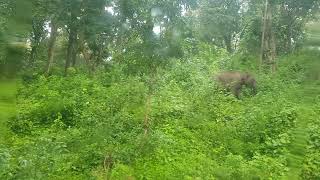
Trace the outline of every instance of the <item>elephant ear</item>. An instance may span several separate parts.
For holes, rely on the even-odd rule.
[[[241,82],[242,84],[246,84],[246,83],[250,77],[251,76],[247,73],[243,73],[241,77]]]

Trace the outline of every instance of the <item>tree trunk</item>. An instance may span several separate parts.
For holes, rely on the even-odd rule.
[[[269,61],[271,66],[271,71],[272,73],[276,71],[276,46],[275,35],[271,30],[271,34],[270,45],[271,47],[270,48],[271,52],[270,50],[270,57]]]
[[[268,0],[266,0],[265,5],[264,14],[263,12],[262,19],[262,30],[261,45],[260,60],[260,70],[262,70],[264,60],[264,56],[265,42],[266,26],[266,17],[268,6]]]
[[[71,60],[72,58],[71,65],[73,67],[75,67],[76,63],[77,53],[77,39],[75,39],[73,46],[73,50]]]
[[[229,53],[232,53],[233,51],[232,44],[232,40],[231,35],[227,36],[229,35],[225,36],[224,35],[224,40],[226,48]]]
[[[294,18],[288,23],[287,30],[287,46],[286,50],[288,52],[286,52],[287,54],[291,53],[293,49],[292,39],[293,35],[292,37],[292,31],[294,24],[295,19]]]
[[[54,51],[55,41],[56,43],[57,31],[57,27],[55,23],[56,22],[51,21],[50,27],[51,26],[50,38],[48,44],[48,59],[46,67],[45,74],[48,75],[50,74],[51,67],[53,62]]]
[[[30,56],[29,66],[33,66],[32,65],[35,61],[37,55],[38,45],[32,45],[31,49]]]
[[[43,29],[43,25],[44,25],[43,21],[41,21],[37,19],[33,19],[32,22],[32,39],[31,50],[30,54],[29,65],[30,67],[34,64],[37,54],[38,49],[40,45]]]
[[[276,67],[275,61],[276,55],[276,47],[274,34],[272,26],[272,4],[269,3],[269,0],[265,0],[265,7],[263,19],[262,34],[261,45],[260,66],[261,70],[264,66],[271,68],[271,71],[274,72]]]
[[[77,17],[75,11],[76,10],[71,10],[71,20],[69,26],[69,36],[68,41],[67,56],[65,66],[65,76],[67,73],[67,71],[70,66],[74,67],[76,62],[77,49],[76,45],[77,47]]]

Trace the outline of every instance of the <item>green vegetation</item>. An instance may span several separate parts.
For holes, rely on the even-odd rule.
[[[165,179],[169,178],[178,179],[198,178],[207,179],[240,179],[269,178],[278,179],[287,175],[293,168],[298,170],[300,176],[307,179],[317,179],[319,175],[319,141],[320,129],[319,125],[320,105],[319,101],[320,85],[308,83],[308,69],[297,68],[299,62],[306,65],[310,59],[320,59],[319,52],[303,52],[289,57],[290,63],[284,58],[278,73],[271,76],[259,76],[259,93],[253,97],[243,97],[242,101],[226,95],[215,88],[210,80],[210,65],[204,65],[195,58],[184,61],[175,60],[167,70],[156,73],[156,86],[148,105],[148,85],[143,79],[135,76],[125,76],[120,67],[114,67],[112,71],[98,74],[93,79],[78,72],[69,77],[51,76],[47,78],[41,75],[33,77],[32,82],[20,82],[17,100],[17,115],[11,118],[7,124],[11,131],[9,139],[1,145],[2,177],[6,179],[27,179],[31,177],[38,179],[85,179],[96,177],[104,178],[108,174],[105,166],[110,166],[105,158],[112,157],[113,166],[110,176],[115,179],[130,178]],[[146,136],[144,122],[147,115],[148,121]],[[212,63],[218,60],[213,58]]]
[[[272,32],[261,28],[265,2],[255,1],[224,0],[182,1],[165,0],[155,1],[121,0],[117,1],[91,0],[68,1],[64,0],[33,0],[28,3],[24,0],[4,1],[0,5],[0,57],[0,147],[0,179],[185,179],[320,179],[320,51],[316,48],[310,50],[309,46],[318,46],[320,42],[316,37],[320,31],[315,15],[320,5],[317,1],[270,1],[271,5],[282,10],[273,14]],[[218,85],[213,76],[220,71],[238,71],[249,72],[255,76],[257,83],[257,94],[253,95],[244,87],[239,100]],[[276,65],[272,64],[272,55],[266,55],[269,47],[263,45],[276,45]],[[262,39],[262,31],[273,34]],[[22,7],[26,8],[26,14],[19,13]],[[19,27],[14,26],[10,21],[18,21]]]

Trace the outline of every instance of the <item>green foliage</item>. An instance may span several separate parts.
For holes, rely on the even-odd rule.
[[[226,67],[243,69],[251,64],[238,65],[244,59],[238,56],[225,60],[224,51],[208,48],[194,57],[178,60],[172,60],[169,67],[164,69],[159,68],[153,79],[155,84],[150,87],[150,77],[128,76],[118,64],[109,72],[102,72],[94,77],[86,77],[79,72],[69,73],[68,77],[54,76],[46,77],[36,74],[31,81],[21,82],[17,100],[17,114],[8,121],[12,134],[0,148],[1,178],[8,179],[27,179],[31,178],[50,179],[85,179],[110,177],[116,179],[128,178],[145,179],[195,179],[277,179],[285,177],[294,166],[288,163],[292,149],[296,144],[296,129],[300,128],[300,122],[306,118],[319,117],[319,104],[314,105],[307,101],[303,104],[299,103],[301,97],[296,94],[305,83],[301,84],[308,76],[308,66],[297,68],[298,62],[305,61],[318,55],[303,53],[281,59],[279,71],[276,75],[258,75],[259,93],[253,97],[244,95],[240,101],[217,88],[211,77],[222,63]],[[318,162],[319,138],[319,129],[315,121],[310,121],[310,130],[301,132],[310,134],[310,139],[307,143],[308,147],[300,174],[304,179],[317,179],[319,175]],[[109,155],[112,159],[112,169],[106,168],[106,159]],[[146,110],[148,94],[151,93],[150,112]],[[145,129],[144,120],[148,117],[148,134],[144,134]],[[214,56],[210,56],[210,51],[215,51]],[[311,107],[305,110],[301,110],[302,107]]]
[[[240,29],[241,18],[241,14],[239,13],[241,6],[241,1],[235,0],[231,0],[226,1],[222,0],[216,1],[212,1],[201,1],[200,5],[199,14],[199,21],[200,27],[198,30],[199,35],[204,42],[209,42],[221,47],[225,47],[231,53],[234,49],[232,42],[234,41],[234,34],[239,33]]]
[[[117,1],[89,0],[76,1],[56,0],[51,1],[35,0],[32,13],[33,27],[32,31],[25,29],[15,45],[0,47],[0,63],[10,60],[13,69],[21,71],[16,95],[1,87],[0,98],[0,110],[8,110],[0,120],[0,179],[244,179],[287,179],[293,174],[302,179],[320,179],[319,161],[320,137],[320,98],[319,51],[304,50],[277,58],[278,68],[274,74],[266,74],[259,72],[258,56],[260,44],[260,31],[263,1],[216,0],[199,2],[190,0],[184,1],[165,0],[155,1],[121,0]],[[302,38],[304,25],[314,13],[316,1],[310,0],[307,4],[297,1],[271,1],[284,9],[275,14],[274,22],[280,54],[292,50],[284,45],[293,37],[297,46]],[[257,79],[258,93],[252,97],[245,88],[239,99],[218,86],[213,77],[217,72],[226,70],[251,72]],[[59,30],[53,65],[52,74],[42,74],[47,58],[48,29],[43,24],[56,23]],[[12,27],[10,2],[6,0],[0,3],[0,22],[0,43],[11,42],[7,26]],[[67,54],[72,55],[77,60],[64,67]],[[30,17],[28,5],[28,16],[22,18],[22,26],[32,25],[25,22]],[[16,108],[15,113],[5,107],[14,104]],[[31,49],[26,47],[25,38],[31,42]],[[290,24],[291,15],[295,14],[294,24]],[[69,41],[72,28],[74,42]],[[154,33],[154,27],[160,27],[160,32]],[[287,36],[287,30],[292,30],[291,37]],[[295,22],[298,17],[302,19],[300,23]],[[240,50],[230,55],[232,50]]]

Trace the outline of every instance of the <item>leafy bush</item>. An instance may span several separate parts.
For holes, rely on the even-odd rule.
[[[46,77],[39,75],[32,76],[31,81],[25,80],[20,83],[17,99],[17,114],[8,121],[11,132],[6,142],[0,144],[0,179],[103,179],[107,178],[120,179],[276,179],[284,178],[296,168],[289,162],[291,155],[301,157],[295,164],[301,170],[300,175],[303,179],[319,179],[319,134],[318,119],[320,106],[317,95],[318,85],[307,81],[309,69],[299,66],[299,62],[313,56],[304,54],[294,57],[285,57],[285,60],[279,60],[281,65],[278,72],[272,75],[257,73],[258,91],[257,96],[244,96],[239,100],[216,86],[212,79],[212,74],[219,70],[219,63],[230,69],[237,66],[240,70],[250,66],[255,73],[252,62],[243,62],[243,66],[237,63],[243,61],[240,56],[230,60],[222,51],[202,45],[206,51],[185,59],[172,60],[170,66],[158,69],[153,75],[133,76],[123,72],[126,68],[116,65],[112,70],[100,73],[93,77],[88,77],[77,72],[67,77],[57,76]],[[292,147],[301,146],[307,150],[296,153]],[[299,144],[300,134],[307,139],[305,143]],[[210,55],[211,50],[216,54]]]

